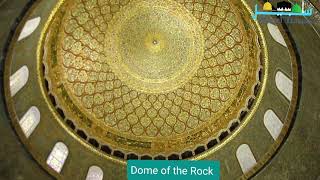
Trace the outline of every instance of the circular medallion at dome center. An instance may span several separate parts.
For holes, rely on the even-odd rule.
[[[135,3],[130,3],[114,16],[109,25],[109,29],[105,37],[105,46],[106,60],[110,65],[114,73],[118,76],[120,80],[133,89],[149,93],[158,93],[173,90],[181,86],[193,76],[198,68],[203,58],[204,48],[204,39],[202,34],[201,27],[196,18],[186,9],[181,5],[173,1],[161,0],[156,1],[142,1]]]
[[[43,62],[45,69],[45,78],[48,82],[48,93],[55,106],[64,119],[72,121],[77,131],[81,130],[101,144],[106,144],[112,149],[118,149],[124,152],[154,155],[161,154],[165,155],[175,152],[181,152],[187,149],[194,149],[200,144],[204,144],[216,137],[238,119],[241,110],[247,110],[248,99],[253,99],[255,85],[260,83],[257,75],[260,67],[260,47],[257,41],[258,36],[249,14],[243,12],[244,7],[238,0],[224,1],[217,0],[209,1],[195,0],[191,2],[182,0],[123,0],[119,1],[99,0],[68,0],[63,4],[55,15],[46,33]]]

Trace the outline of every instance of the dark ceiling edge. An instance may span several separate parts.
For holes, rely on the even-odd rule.
[[[3,121],[9,120],[9,125],[18,142],[19,142],[30,159],[31,160],[33,160],[38,167],[44,171],[42,172],[47,173],[48,177],[52,177],[52,175],[48,173],[48,171],[39,164],[34,158],[23,143],[22,142],[14,128],[10,117],[8,111],[6,104],[4,89],[5,84],[4,83],[4,75],[5,61],[7,57],[11,42],[13,40],[15,32],[24,17],[35,3],[42,0],[28,0],[28,1],[25,6],[21,9],[20,13],[16,13],[19,15],[15,18],[12,19],[14,19],[12,24],[7,28],[9,28],[7,37],[2,37],[5,39],[3,49],[1,50],[0,63],[0,89],[1,93],[0,100],[3,104],[3,107],[0,106],[0,108],[4,110],[4,113],[7,118]],[[10,1],[5,0],[2,2],[0,2],[0,7],[2,6],[6,3],[10,3]]]
[[[311,1],[310,2],[319,12],[320,10],[320,0],[318,3]]]
[[[0,8],[4,3],[8,0],[0,0]]]

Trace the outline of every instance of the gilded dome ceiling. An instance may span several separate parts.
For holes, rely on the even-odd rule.
[[[67,118],[100,143],[106,144],[112,149],[118,149],[122,152],[132,152],[136,154],[146,153],[152,156],[159,155],[169,155],[174,152],[181,153],[217,138],[221,132],[227,130],[231,124],[237,122],[242,110],[246,110],[249,99],[253,102],[255,86],[261,82],[257,74],[260,69],[260,49],[254,31],[245,27],[254,26],[231,2],[222,1],[192,2],[167,0],[155,1],[151,0],[131,1],[110,1],[104,0],[84,2],[80,0],[72,0],[64,3],[55,16],[47,31],[43,61],[46,70],[44,75],[49,85],[48,92],[54,96],[54,101]]]

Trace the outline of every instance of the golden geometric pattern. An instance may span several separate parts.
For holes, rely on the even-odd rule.
[[[237,118],[235,113],[226,112],[233,106],[237,111],[246,106],[246,98],[252,94],[252,88],[257,81],[256,74],[258,67],[256,46],[249,54],[249,35],[240,16],[231,2],[222,0],[136,0],[75,0],[66,2],[64,15],[58,20],[59,24],[58,36],[54,41],[56,45],[56,62],[45,62],[49,67],[47,76],[52,86],[51,90],[58,98],[61,106],[68,104],[75,104],[84,115],[102,129],[118,136],[139,140],[147,138],[149,143],[159,140],[169,140],[174,137],[184,137],[202,130],[206,127],[211,127],[211,136],[226,128],[231,121]],[[58,94],[67,93],[71,100],[67,101]],[[208,136],[203,136],[194,142],[204,142]],[[106,140],[115,146],[117,142]],[[62,85],[66,92],[60,90]],[[139,14],[139,7],[143,9]],[[239,103],[234,103],[238,99]]]
[[[172,92],[166,93],[150,94],[137,91],[128,87],[116,76],[104,51],[105,32],[111,16],[126,3],[105,4],[105,6],[99,7],[99,1],[87,1],[91,4],[81,3],[67,17],[61,51],[66,79],[66,85],[86,109],[94,114],[96,118],[101,119],[110,126],[125,132],[131,132],[135,135],[158,136],[168,136],[174,134],[179,134],[194,128],[199,124],[205,122],[221,109],[235,93],[235,87],[241,85],[241,74],[243,66],[245,66],[243,58],[242,35],[237,26],[237,21],[231,21],[234,14],[230,11],[227,3],[221,4],[221,8],[213,3],[204,4],[184,4],[199,21],[206,39],[205,56],[197,73],[192,80],[180,88]],[[128,10],[136,12],[140,4],[133,3],[135,7]],[[217,15],[211,15],[214,10],[218,11]],[[108,13],[104,16],[97,17],[101,13]],[[116,52],[112,48],[110,55]],[[136,58],[145,58],[135,54]],[[182,55],[185,51],[180,54],[177,50],[177,55]],[[165,22],[172,16],[166,17]],[[176,50],[183,48],[179,46]],[[169,28],[173,25],[164,27]],[[143,28],[137,29],[143,31]],[[140,46],[136,48],[144,48]]]
[[[105,50],[106,60],[117,77],[131,89],[146,93],[163,93],[172,91],[184,85],[196,72],[200,65],[204,55],[204,40],[201,27],[196,18],[180,4],[174,1],[162,0],[141,1],[130,3],[124,7],[113,18],[108,24],[108,29],[105,38]]]

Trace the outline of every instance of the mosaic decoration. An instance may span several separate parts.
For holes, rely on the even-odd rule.
[[[239,121],[240,112],[248,109],[248,100],[255,100],[254,88],[261,83],[258,74],[261,67],[260,56],[260,47],[251,17],[240,10],[243,6],[232,1],[214,0],[96,0],[69,0],[64,3],[55,16],[47,32],[44,47],[43,63],[45,68],[44,77],[48,83],[48,94],[53,97],[54,104],[64,119],[71,120],[78,129],[82,129],[88,136],[93,138],[102,145],[107,145],[113,150],[118,150],[124,153],[147,154],[151,156],[162,155],[167,156],[173,153],[181,153],[187,150],[191,150],[219,136],[222,131],[227,131],[231,124]]]

